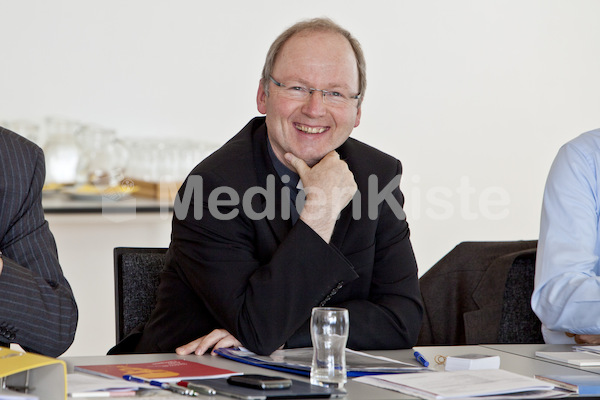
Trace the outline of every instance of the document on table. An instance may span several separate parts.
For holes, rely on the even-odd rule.
[[[499,369],[493,370],[473,370],[459,371],[427,372],[415,374],[397,374],[364,376],[353,380],[427,399],[449,399],[479,396],[486,396],[485,399],[496,398],[504,399],[511,398],[544,398],[564,396],[564,392],[553,391],[554,385],[536,379]]]
[[[573,346],[573,350],[581,352],[581,351],[585,352],[588,352],[600,355],[600,346],[592,345],[575,345],[577,346]]]
[[[586,351],[557,352],[543,352],[539,351],[534,353],[538,357],[545,358],[550,360],[557,361],[574,365],[581,366],[600,366],[600,354]]]
[[[68,389],[68,393],[70,397],[80,397],[86,394],[104,392],[108,393],[112,392],[116,394],[115,392],[126,392],[135,391],[139,389],[149,389],[156,390],[156,388],[146,384],[117,379],[113,379],[82,373],[71,373],[67,375]]]

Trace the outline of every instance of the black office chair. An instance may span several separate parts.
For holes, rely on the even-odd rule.
[[[522,254],[516,257],[508,273],[504,290],[502,311],[498,333],[498,343],[544,343],[543,336],[541,332],[541,322],[532,310],[530,301],[534,286],[535,267],[536,255],[535,251],[530,251]]]
[[[534,279],[537,240],[529,241],[487,242],[464,242],[459,244],[419,279],[425,310],[425,314],[418,342],[419,345],[445,345],[511,343],[544,343],[541,331],[541,323],[531,309],[530,302]]]
[[[130,332],[139,325],[147,322],[156,302],[156,292],[159,282],[159,276],[164,267],[166,248],[134,248],[116,247],[114,251],[115,304],[116,316],[116,338],[117,344]]]

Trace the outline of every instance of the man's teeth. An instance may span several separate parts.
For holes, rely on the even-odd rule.
[[[297,125],[297,129],[298,129],[304,132],[312,134],[325,132],[324,131],[327,129],[323,127],[310,127],[299,125]]]

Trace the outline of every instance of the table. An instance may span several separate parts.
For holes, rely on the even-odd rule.
[[[440,371],[444,369],[443,365],[435,364],[435,355],[458,355],[472,353],[499,355],[501,359],[501,368],[513,372],[528,376],[532,376],[536,374],[552,374],[579,375],[600,374],[600,367],[589,368],[585,369],[540,359],[534,356],[535,351],[570,351],[571,347],[567,345],[475,345],[471,346],[431,346],[417,347],[413,350],[369,351],[370,354],[387,357],[401,361],[414,363],[413,351],[418,350],[431,363],[430,367]],[[217,356],[204,355],[200,356],[191,355],[183,356],[178,356],[174,354],[141,354],[137,355],[64,357],[68,371],[72,372],[75,365],[105,364],[120,363],[138,363],[179,358],[195,361],[205,364],[246,373],[254,373],[270,375],[280,375],[295,379],[308,381],[307,377],[279,372],[240,363]],[[364,384],[349,379],[345,387],[349,394],[344,399],[351,400],[379,400],[416,399],[414,397]],[[156,397],[152,396],[152,399],[182,399],[183,397],[166,392]],[[211,399],[217,400],[228,399],[228,397],[216,396],[202,396],[197,399],[206,400]]]

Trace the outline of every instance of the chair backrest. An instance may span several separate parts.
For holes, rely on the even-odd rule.
[[[459,244],[421,277],[419,281],[425,309],[423,323],[417,345],[451,345],[495,343],[543,343],[540,321],[531,309],[530,302],[534,279],[537,240],[529,241],[483,242],[464,242]]]
[[[163,269],[167,248],[136,248],[116,247],[114,251],[115,306],[116,324],[116,342],[118,343],[130,332],[139,325],[147,322],[156,302],[156,293],[160,280],[159,276]]]
[[[498,334],[498,343],[545,343],[541,331],[541,322],[532,309],[529,301],[534,287],[535,265],[536,253],[528,253],[515,259],[508,273],[504,290],[502,312]]]

